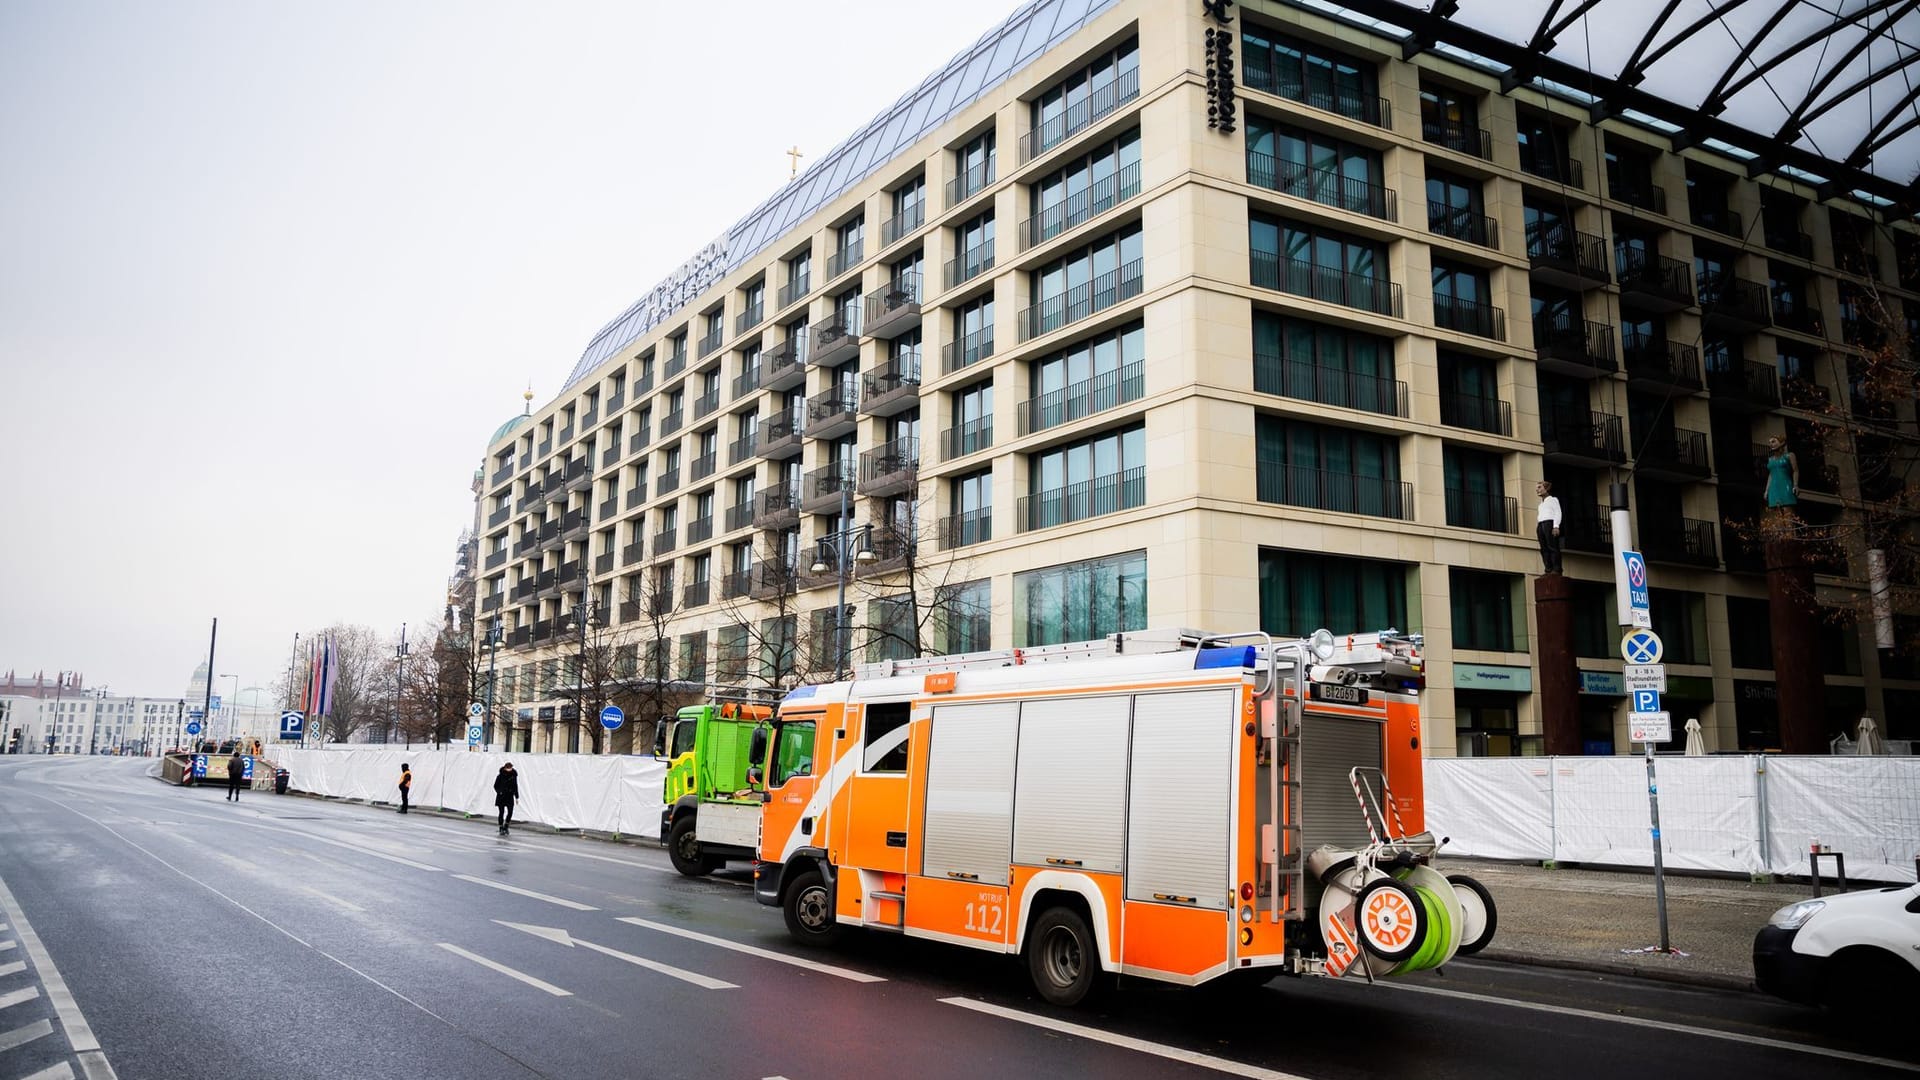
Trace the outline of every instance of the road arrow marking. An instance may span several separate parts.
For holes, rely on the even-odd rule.
[[[600,909],[573,901],[521,888],[475,876],[462,874],[453,874],[455,879],[539,900],[578,911],[594,911]]]
[[[619,921],[762,958],[862,983],[885,982],[885,978],[732,941],[685,929],[636,917],[621,917]]]
[[[436,944],[443,949],[555,996],[573,996],[571,992],[454,945],[442,942]]]
[[[502,920],[492,920],[497,923],[563,945],[584,947],[623,961],[708,989],[731,989],[739,987],[734,984],[573,937],[563,929],[515,923]]]

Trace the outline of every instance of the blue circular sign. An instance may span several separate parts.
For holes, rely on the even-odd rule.
[[[186,730],[189,735],[197,735],[201,733],[202,729],[202,725],[196,721],[186,724]]]
[[[600,715],[600,721],[603,727],[610,731],[619,729],[624,724],[624,713],[616,706],[609,705],[603,709]]]

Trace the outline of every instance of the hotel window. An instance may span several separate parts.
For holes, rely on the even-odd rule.
[[[1449,570],[1450,603],[1453,625],[1453,642],[1456,649],[1509,652],[1516,650],[1515,609],[1523,594],[1519,577],[1452,566]]]
[[[1408,621],[1408,566],[1401,563],[1263,548],[1259,556],[1261,629],[1276,636],[1304,637],[1323,627],[1338,634],[1356,632],[1363,628],[1417,631]]]
[[[1506,497],[1501,455],[1491,452],[1450,445],[1443,447],[1443,476],[1447,524],[1454,526],[1500,532],[1513,532],[1511,500]]]
[[[980,580],[941,587],[936,592],[935,631],[942,651],[950,655],[991,649],[991,590],[989,581]]]
[[[1392,340],[1375,335],[1256,310],[1253,325],[1254,388],[1259,392],[1388,415],[1408,415],[1404,392],[1396,380]]]
[[[1243,34],[1245,82],[1246,86],[1379,126],[1385,121],[1379,96],[1376,64],[1349,56],[1324,46],[1250,25]]]
[[[1104,309],[1140,293],[1143,283],[1143,239],[1140,225],[1135,224],[1047,264],[1031,274],[1032,303],[1026,328],[1028,337],[1037,336]]]
[[[942,539],[948,548],[963,546],[991,539],[992,473],[989,469],[956,477],[951,483],[948,524],[944,527]]]
[[[997,154],[995,131],[989,130],[971,140],[955,152],[955,178],[950,188],[949,206],[982,190],[997,178]]]
[[[1021,435],[1055,426],[1141,398],[1144,390],[1144,324],[1135,322],[1101,336],[1076,343],[1031,365],[1030,377],[1033,396],[1021,411]]]
[[[1138,50],[1137,42],[1129,40],[1110,52],[1098,57],[1040,95],[1030,106],[1031,131],[1029,148],[1023,160],[1045,152],[1137,95],[1139,91]]]
[[[1256,417],[1256,477],[1258,498],[1264,502],[1315,509],[1405,519],[1412,514],[1411,499],[1400,481],[1399,440],[1389,436],[1262,415]]]
[[[1395,287],[1387,278],[1386,248],[1379,243],[1350,237],[1337,232],[1260,214],[1250,215],[1251,279],[1252,285],[1396,316],[1401,309]]]
[[[1144,424],[1136,424],[1032,455],[1029,465],[1029,495],[1023,499],[1022,525],[1029,530],[1049,527],[1136,507],[1144,503]]]
[[[1147,622],[1147,560],[1145,551],[1134,552],[1016,574],[1013,579],[1014,647],[1020,648],[1100,638],[1113,633],[1145,629]]]
[[[1140,136],[1136,129],[1098,147],[1083,156],[1053,172],[1032,186],[1029,199],[1034,213],[1021,237],[1022,247],[1032,246],[1065,232],[1137,194],[1140,189]]]
[[[1484,246],[1495,246],[1492,224],[1483,212],[1482,191],[1479,182],[1429,169],[1426,183],[1430,232],[1444,236]]]
[[[1285,194],[1391,221],[1395,216],[1392,193],[1382,186],[1383,172],[1378,151],[1345,142],[1327,134],[1280,125],[1256,116],[1249,118],[1247,128],[1248,182]]]

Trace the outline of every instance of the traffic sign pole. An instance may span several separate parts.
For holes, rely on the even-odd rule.
[[[1666,897],[1664,885],[1664,869],[1661,839],[1654,746],[1652,741],[1643,742],[1649,799],[1659,937],[1658,951],[1664,954],[1673,952],[1670,944]]]

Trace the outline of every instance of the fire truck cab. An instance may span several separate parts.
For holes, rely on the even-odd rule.
[[[795,688],[780,704],[767,760],[755,897],[780,908],[797,940],[821,945],[852,926],[1024,956],[1035,987],[1049,1002],[1076,1004],[1109,975],[1194,985],[1229,975],[1257,982],[1281,973],[1378,976],[1434,966],[1491,936],[1493,907],[1483,888],[1448,882],[1425,865],[1440,843],[1423,832],[1418,638],[1391,632],[1276,643],[1263,633],[1225,635],[1176,630],[1118,634],[1100,641],[866,665],[849,681]]]

